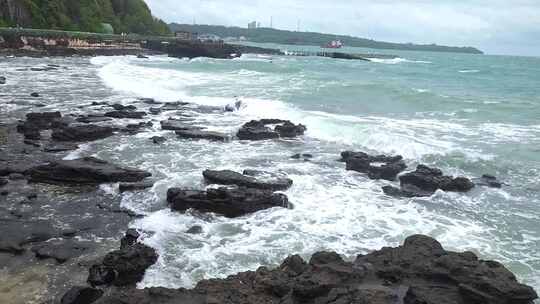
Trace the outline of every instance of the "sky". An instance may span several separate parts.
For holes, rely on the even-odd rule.
[[[504,54],[534,56],[540,56],[540,0],[440,0],[436,1],[418,0],[383,0],[371,1],[357,0],[353,1],[341,0],[263,0],[146,0],[154,15],[168,22],[205,24],[247,27],[248,22],[255,20],[268,27],[272,16],[274,28],[290,30],[296,30],[300,21],[300,31],[308,31],[349,35],[383,41],[461,46],[474,46],[489,54]]]

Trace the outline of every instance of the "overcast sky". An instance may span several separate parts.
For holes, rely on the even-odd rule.
[[[208,24],[247,27],[247,23],[254,20],[261,22],[262,26],[269,26],[272,15],[274,28],[295,30],[299,19],[301,31],[311,31],[342,34],[393,42],[433,43],[448,45],[477,47],[490,54],[512,54],[540,56],[540,0],[439,0],[435,1],[419,0],[409,0],[405,1],[391,0],[363,1],[329,0],[234,0],[146,0],[155,15],[168,22],[187,23]]]

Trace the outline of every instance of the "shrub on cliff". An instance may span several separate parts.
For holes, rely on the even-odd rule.
[[[111,24],[115,33],[133,33],[149,35],[171,35],[170,31],[164,22],[152,16],[151,11],[143,0],[81,0],[77,1],[65,0],[23,0],[17,4],[30,18],[20,18],[20,14],[16,16],[4,16],[4,21],[0,20],[0,27],[11,23],[26,27],[89,32],[104,33],[108,31],[102,24]],[[4,3],[0,0],[0,5],[12,5],[8,2]]]

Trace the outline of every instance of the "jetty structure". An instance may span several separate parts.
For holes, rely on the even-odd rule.
[[[380,54],[359,54],[331,51],[292,51],[258,47],[241,44],[232,44],[226,43],[222,40],[200,40],[201,35],[183,33],[172,36],[146,36],[133,34],[127,35],[101,34],[96,33],[12,28],[0,28],[0,54],[9,54],[29,56],[92,56],[162,54],[167,54],[172,57],[189,58],[204,57],[226,59],[234,58],[246,53],[283,56],[314,56],[338,59],[361,60],[367,60],[374,58],[393,59],[397,56]]]

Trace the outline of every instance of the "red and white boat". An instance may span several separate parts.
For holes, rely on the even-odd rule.
[[[343,44],[341,40],[334,40],[325,45],[324,45],[320,47],[325,48],[338,49],[343,47]]]

